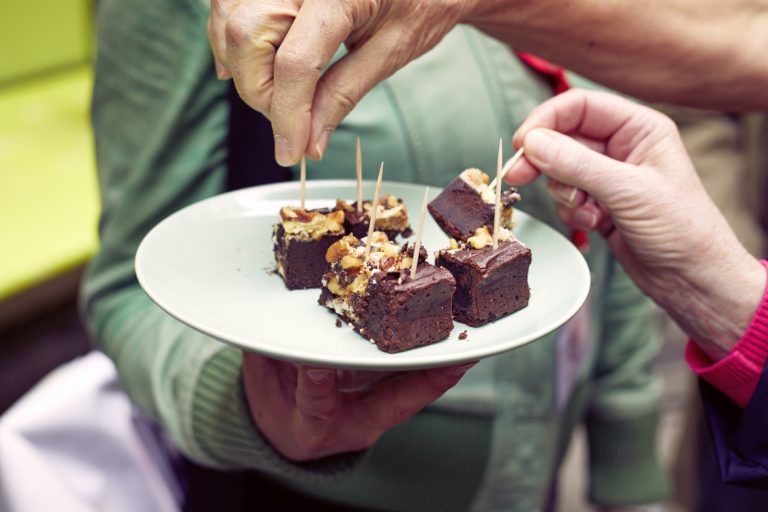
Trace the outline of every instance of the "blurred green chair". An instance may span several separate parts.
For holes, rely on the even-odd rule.
[[[92,43],[91,2],[87,0],[45,0],[31,3],[18,2],[5,4],[0,20],[0,329],[64,300],[71,300],[75,295],[80,269],[97,248],[98,192],[89,120],[89,104],[91,85],[90,59]]]

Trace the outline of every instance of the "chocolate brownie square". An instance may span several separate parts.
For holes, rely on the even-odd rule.
[[[328,248],[344,235],[344,213],[340,211],[332,211],[327,209],[307,210],[285,207],[280,210],[280,223],[273,225],[273,246],[276,263],[276,271],[283,279],[288,290],[315,288],[319,288],[324,274],[329,270],[325,257]]]
[[[334,311],[360,334],[373,343],[382,351],[394,353],[433,343],[448,337],[453,327],[452,316],[452,299],[455,289],[455,280],[447,270],[426,263],[426,250],[420,251],[418,268],[414,278],[410,273],[414,249],[406,244],[403,249],[388,241],[382,232],[374,232],[375,237],[368,259],[364,255],[365,242],[349,234],[329,248],[327,258],[332,268],[324,278],[319,303]]]
[[[408,213],[403,200],[390,195],[385,195],[378,200],[378,207],[375,230],[386,234],[389,240],[394,240],[399,235],[408,237],[412,234],[409,224]],[[357,202],[349,203],[339,198],[336,205],[336,209],[344,211],[345,217],[344,226],[347,234],[352,234],[359,239],[367,236],[370,220],[371,200],[363,200],[362,212],[357,210]]]
[[[428,204],[428,210],[442,230],[454,239],[464,241],[473,235],[476,229],[484,226],[490,230],[493,229],[495,201],[495,192],[489,185],[489,176],[478,169],[471,168],[464,171],[456,178],[448,184],[436,198]],[[515,188],[510,188],[502,192],[501,197],[502,208],[501,215],[501,226],[511,230],[512,226],[513,205],[520,201],[520,196]]]
[[[528,284],[528,272],[531,261],[531,250],[513,238],[507,230],[503,230],[504,236],[499,241],[497,249],[493,249],[490,235],[485,228],[479,228],[475,236],[469,238],[468,242],[453,243],[451,248],[438,251],[435,264],[448,270],[456,279],[456,292],[454,296],[453,309],[454,319],[471,326],[480,326],[528,306],[530,290]]]

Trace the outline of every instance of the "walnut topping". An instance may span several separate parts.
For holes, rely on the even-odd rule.
[[[495,190],[490,187],[490,180],[488,175],[479,169],[472,168],[464,171],[459,175],[461,179],[477,191],[483,201],[488,204],[494,205],[496,200]],[[501,203],[502,201],[502,226],[511,228],[511,221],[513,209],[512,206],[521,199],[520,195],[514,186],[509,189],[502,192]]]
[[[491,246],[493,243],[492,233],[484,226],[475,230],[475,234],[467,240],[466,244],[475,249],[481,249],[487,246]],[[499,231],[499,241],[507,241],[514,240],[514,237],[508,229],[501,227]]]
[[[339,210],[330,211],[308,210],[298,208],[284,207],[280,209],[280,217],[286,236],[301,239],[319,239],[326,235],[343,235],[344,212]]]
[[[341,210],[346,212],[350,212],[355,211],[355,207],[351,204],[342,199],[337,199],[336,202],[336,210]]]
[[[486,227],[483,226],[475,230],[475,234],[467,240],[468,244],[475,249],[480,249],[486,246],[491,245],[493,241],[491,235]]]
[[[409,228],[408,213],[403,201],[390,194],[388,194],[378,199],[377,203],[376,222],[376,228],[382,230],[392,230],[402,232]],[[336,203],[337,210],[348,212],[356,212],[356,203],[348,203],[344,200],[338,199]],[[367,200],[363,202],[363,212],[367,220],[370,216],[372,201]]]
[[[469,168],[462,172],[460,176],[466,182],[470,185],[476,188],[482,187],[483,185],[487,186],[490,181],[489,177],[486,173],[479,169],[475,168]]]
[[[510,230],[512,230],[515,226],[513,219],[514,208],[511,206],[507,207],[502,207],[500,214],[500,219],[501,227]]]
[[[342,268],[346,270],[362,267],[363,261],[351,255],[348,254],[343,256],[340,263]]]
[[[352,250],[352,247],[358,245],[359,241],[354,235],[347,235],[331,245],[326,252],[326,261],[331,264],[340,262],[345,256],[351,254]]]
[[[396,247],[395,245],[390,243],[386,234],[382,232],[378,231],[374,231],[371,235],[371,244],[374,246],[391,246]]]
[[[388,240],[385,234],[381,232],[373,232],[372,237],[371,249],[367,259],[365,257],[365,239],[360,240],[353,235],[347,235],[330,246],[326,253],[326,261],[331,265],[331,271],[325,277],[325,286],[333,294],[340,297],[347,297],[351,294],[364,294],[370,280],[374,279],[375,274],[379,272],[396,272],[410,267],[412,258],[410,254]]]
[[[489,186],[490,178],[485,172],[475,168],[471,168],[464,171],[460,174],[460,178],[466,183],[476,190],[484,202],[490,204],[495,204],[495,191]]]

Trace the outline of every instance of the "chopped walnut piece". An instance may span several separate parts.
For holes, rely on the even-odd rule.
[[[479,169],[475,168],[469,168],[462,172],[460,176],[466,182],[475,188],[478,188],[484,185],[488,185],[490,181],[489,177],[486,173]]]
[[[319,239],[326,235],[338,235],[343,234],[344,212],[339,210],[330,211],[308,210],[297,208],[284,207],[280,209],[280,219],[287,236],[302,239]]]
[[[481,249],[493,243],[493,239],[487,228],[484,226],[475,230],[475,235],[471,237],[466,241],[475,249]]]

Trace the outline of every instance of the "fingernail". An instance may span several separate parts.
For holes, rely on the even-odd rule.
[[[278,164],[284,167],[290,166],[295,163],[291,147],[287,139],[280,135],[276,134],[274,135],[275,141],[275,158]]]
[[[573,206],[578,192],[577,188],[570,186],[560,184],[557,190],[558,195],[567,206]]]
[[[536,167],[548,167],[554,157],[555,147],[557,141],[548,130],[540,129],[536,129],[529,132],[526,136],[524,142],[526,158]]]
[[[227,68],[222,64],[216,60],[215,64],[215,68],[217,76],[219,80],[224,80],[226,76],[227,72]]]
[[[594,229],[597,223],[597,216],[592,212],[588,210],[582,209],[578,209],[575,213],[574,218],[575,222],[585,229]]]
[[[318,385],[321,384],[330,378],[331,374],[331,370],[319,369],[308,369],[304,371],[308,380],[314,384]]]
[[[329,139],[332,132],[328,129],[324,129],[321,133],[317,142],[314,148],[318,151],[321,161],[326,151]]]

